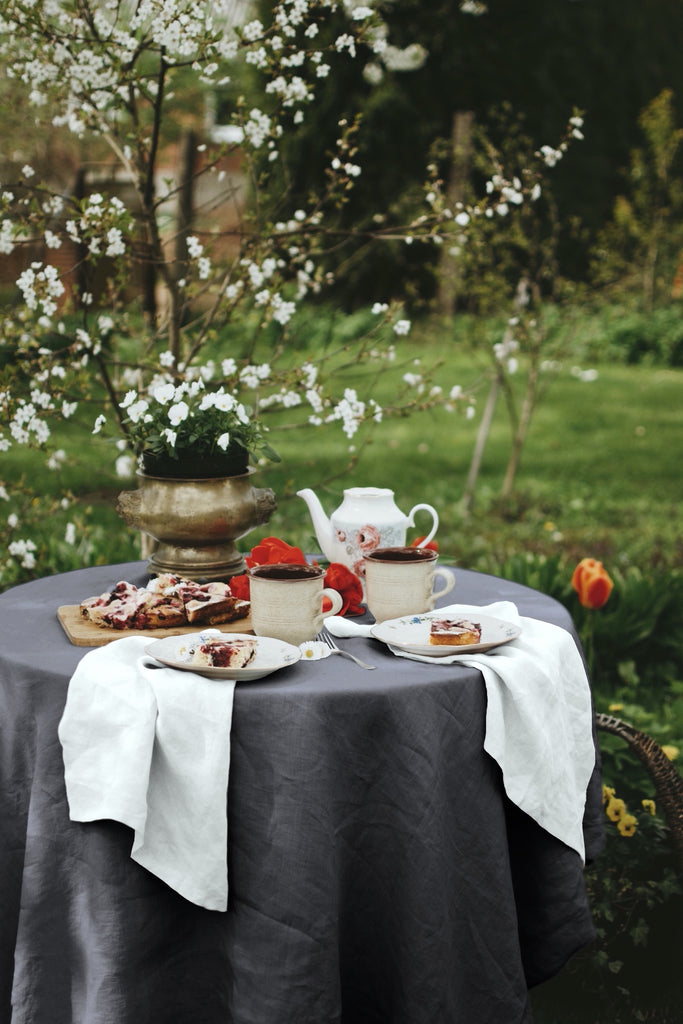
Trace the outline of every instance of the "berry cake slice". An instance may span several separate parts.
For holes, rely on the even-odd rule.
[[[169,628],[185,625],[187,621],[182,602],[169,595],[156,594],[121,580],[110,592],[82,601],[80,608],[81,615],[98,626],[115,630]]]
[[[430,645],[440,645],[463,646],[477,644],[481,641],[481,625],[468,620],[440,619],[431,619],[429,641]]]
[[[241,637],[228,639],[222,637],[201,641],[189,649],[191,664],[204,667],[237,668],[244,668],[255,658],[257,642],[255,639]]]
[[[109,592],[85,599],[80,605],[80,616],[101,627],[118,630],[134,629],[141,630],[182,627],[195,624],[214,625],[246,618],[250,610],[250,603],[232,595],[229,584],[220,582],[200,584],[166,574],[150,582],[149,586],[141,588],[122,580]]]

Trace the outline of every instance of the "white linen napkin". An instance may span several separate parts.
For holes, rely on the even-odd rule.
[[[477,613],[487,614],[522,626],[520,637],[485,654],[456,654],[444,657],[422,656],[391,648],[397,656],[438,664],[459,663],[480,669],[484,677],[487,694],[486,730],[484,748],[501,767],[506,792],[511,800],[551,834],[578,852],[585,863],[585,846],[582,825],[588,783],[595,765],[596,753],[593,736],[593,714],[590,688],[581,656],[570,633],[558,626],[536,619],[520,616],[514,603],[503,601],[486,606],[454,605],[438,609],[444,618],[475,617]]]
[[[85,822],[112,818],[135,830],[131,857],[190,901],[211,910],[227,909],[227,802],[234,681],[209,679],[196,674],[159,666],[143,652],[149,638],[126,637],[83,655],[70,681],[66,705],[58,732],[63,751],[66,786],[71,820]]]

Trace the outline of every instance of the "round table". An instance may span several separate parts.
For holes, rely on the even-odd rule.
[[[107,590],[119,580],[146,583],[144,562],[84,569],[31,582],[0,595],[0,810],[2,817],[0,912],[0,1020],[20,1024],[380,1024],[519,1024],[530,1020],[528,988],[556,973],[571,955],[594,936],[579,855],[546,833],[506,799],[498,766],[483,750],[486,692],[480,672],[457,665],[427,665],[396,657],[373,638],[338,642],[378,667],[370,673],[341,658],[297,664],[260,681],[236,685],[234,701],[228,805],[228,912],[209,911],[191,904],[130,859],[131,832],[118,822],[73,823],[69,819],[57,729],[72,673],[86,649],[72,646],[57,619],[57,608]],[[564,607],[541,593],[491,576],[458,569],[456,587],[446,601],[479,604],[511,599],[523,614],[575,630]],[[602,844],[601,786],[597,766],[588,789],[584,829],[589,860]]]

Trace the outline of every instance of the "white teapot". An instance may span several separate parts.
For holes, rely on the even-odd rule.
[[[439,520],[437,512],[431,505],[422,503],[415,505],[406,517],[395,504],[393,491],[387,488],[367,487],[345,488],[343,502],[328,519],[314,490],[308,488],[296,492],[306,503],[310,512],[316,537],[323,553],[330,562],[341,562],[361,577],[364,573],[363,556],[379,547],[405,545],[407,528],[414,526],[414,514],[421,510],[429,512],[432,518],[432,528],[419,546],[424,546],[433,538],[438,528]]]

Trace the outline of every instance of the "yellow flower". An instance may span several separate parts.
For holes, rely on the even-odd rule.
[[[618,830],[623,837],[631,837],[635,833],[637,820],[633,815],[625,813],[619,818],[617,825]]]
[[[614,703],[609,705],[608,710],[612,712],[622,711],[624,706],[622,703]]]
[[[643,799],[642,804],[643,808],[648,811],[653,817],[656,813],[656,808],[655,801],[651,799]]]
[[[679,748],[673,745],[663,745],[661,749],[665,755],[669,760],[675,760],[678,756],[679,752]]]
[[[620,820],[626,813],[626,809],[625,802],[621,799],[611,796],[606,807],[606,815],[611,821],[616,822]]]
[[[615,793],[615,789],[607,786],[603,784],[602,789],[602,800],[603,804],[606,804],[610,798],[614,797]]]

